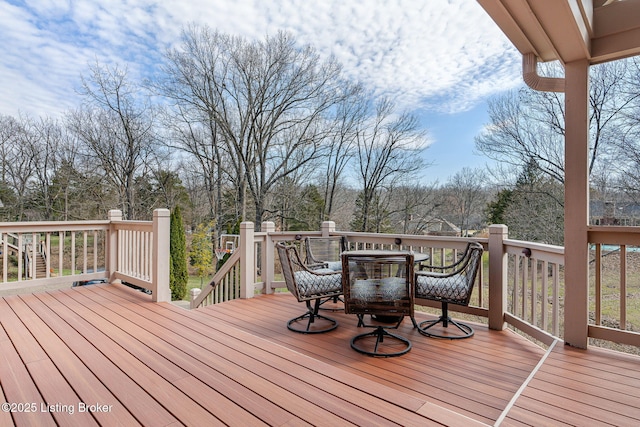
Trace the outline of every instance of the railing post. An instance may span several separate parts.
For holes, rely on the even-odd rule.
[[[108,210],[109,230],[107,240],[107,258],[105,261],[105,268],[109,276],[109,282],[113,282],[115,280],[115,276],[118,266],[118,232],[113,223],[117,221],[122,221],[122,210]]]
[[[335,222],[331,221],[323,221],[321,225],[322,238],[323,237],[329,237],[331,232],[335,232],[336,228],[335,227]]]
[[[275,222],[262,222],[261,230],[266,233],[264,244],[262,249],[261,272],[262,280],[264,288],[264,293],[269,294],[273,293],[272,284],[274,277],[275,249],[270,233],[275,232]]]
[[[171,298],[169,271],[170,257],[170,211],[167,209],[155,209],[153,215],[153,233],[154,239],[152,259],[152,288],[152,300],[155,302],[169,302]]]
[[[195,301],[202,291],[198,288],[193,288],[189,290],[190,296],[190,309],[194,309],[198,307],[195,306]]]
[[[495,330],[503,330],[506,326],[504,319],[504,314],[507,308],[507,286],[508,264],[508,257],[504,247],[504,240],[508,238],[508,229],[506,225],[490,225],[489,230],[489,309],[488,318],[489,328]]]
[[[240,233],[239,250],[241,251],[240,268],[240,283],[241,287],[240,292],[240,298],[252,298],[254,294],[255,260],[254,256],[255,252],[254,243],[254,233],[255,231],[253,222],[242,222],[240,225]]]

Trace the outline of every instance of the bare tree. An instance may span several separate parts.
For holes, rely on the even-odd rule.
[[[209,142],[217,147],[223,146],[228,155],[225,159],[227,172],[240,192],[238,196],[244,203],[248,200],[245,190],[249,192],[255,208],[255,221],[259,226],[267,209],[265,204],[269,194],[279,182],[298,169],[305,167],[320,154],[323,141],[331,127],[327,125],[327,116],[339,100],[341,67],[333,60],[321,60],[318,54],[310,47],[299,48],[290,34],[280,32],[261,41],[251,41],[214,32],[207,28],[191,27],[184,31],[180,48],[168,52],[167,81],[162,85],[165,94],[183,105],[188,105],[200,112],[202,117],[216,125],[216,138]]]
[[[3,116],[1,133],[2,151],[2,181],[8,190],[7,199],[3,203],[9,206],[10,214],[12,220],[20,221],[25,220],[26,210],[29,191],[29,187],[33,180],[33,150],[30,148],[38,145],[38,137],[32,130],[30,126],[32,118],[20,115],[19,120],[9,116]],[[8,196],[12,196],[12,204],[8,205]]]
[[[335,128],[329,136],[326,146],[326,151],[324,175],[321,180],[324,188],[324,209],[323,220],[330,220],[334,211],[335,201],[340,181],[346,168],[351,162],[354,156],[354,149],[357,144],[358,130],[363,128],[367,115],[367,105],[368,101],[361,86],[357,85],[345,84],[345,95],[335,109],[335,116],[333,121]]]
[[[640,59],[636,57],[627,61],[630,71],[626,76],[624,90],[625,95],[632,99],[629,109],[624,111],[623,120],[623,125],[618,127],[619,136],[616,140],[616,154],[615,161],[608,164],[606,170],[600,171],[601,181],[605,180],[612,185],[617,192],[625,194],[629,200],[640,204],[640,96]],[[615,194],[600,200],[614,201]],[[600,186],[600,193],[604,192]]]
[[[424,234],[432,223],[441,204],[441,199],[436,189],[437,184],[424,185],[418,182],[412,183],[409,182],[396,186],[390,196],[389,213],[391,220],[392,231],[404,234]]]
[[[214,240],[222,232],[225,224],[229,222],[233,223],[241,216],[241,209],[237,206],[227,206],[223,210],[223,192],[226,184],[232,180],[225,167],[228,156],[224,145],[221,141],[222,136],[218,130],[218,125],[205,114],[204,105],[199,109],[179,101],[172,109],[168,109],[164,119],[169,131],[169,136],[165,139],[169,148],[181,150],[188,154],[188,162],[195,161],[194,167],[190,167],[191,178],[199,176],[203,184],[202,188],[204,199],[208,205],[208,214],[202,220],[206,222],[213,220],[214,228]],[[167,93],[174,89],[164,86]],[[234,214],[229,214],[230,210]]]
[[[560,183],[564,183],[564,95],[558,93],[540,92],[527,89],[522,89],[516,93],[512,92],[489,102],[489,114],[491,122],[486,131],[476,138],[476,148],[488,157],[517,167],[520,171],[531,161],[535,161],[541,172]],[[614,154],[612,150],[620,140],[620,130],[625,112],[629,111],[640,95],[639,91],[630,92],[624,90],[630,74],[629,61],[619,61],[592,66],[590,76],[590,116],[589,120],[590,146],[589,173],[593,171],[601,161],[606,162]]]
[[[61,154],[65,135],[63,126],[55,120],[48,118],[40,118],[40,120],[29,120],[28,131],[34,136],[28,141],[24,141],[29,144],[26,148],[29,152],[32,159],[34,197],[44,220],[54,220],[54,206],[59,195],[54,184],[54,180],[61,168]]]
[[[534,162],[530,162],[520,175],[512,191],[507,210],[504,215],[505,222],[509,227],[510,236],[516,239],[551,244],[562,245],[564,240],[563,230],[564,226],[563,186],[540,171]]]
[[[17,143],[20,134],[23,130],[21,125],[14,117],[7,115],[0,115],[0,181],[4,182],[8,182],[9,168],[14,147]]]
[[[483,154],[492,159],[520,168],[527,164],[531,159],[535,160],[546,174],[560,182],[564,182],[563,141],[563,124],[561,95],[522,90],[516,93],[512,92],[506,95],[489,101],[489,114],[491,123],[485,132],[476,137],[476,148]],[[546,112],[542,113],[538,104],[546,105]]]
[[[485,172],[481,169],[474,169],[466,167],[452,176],[445,186],[448,194],[448,201],[447,205],[451,215],[450,220],[454,221],[460,229],[463,236],[467,236],[473,223],[477,224],[482,218],[487,199],[484,187],[486,181],[485,176]]]
[[[122,70],[117,67],[102,66],[97,63],[90,67],[90,77],[83,80],[83,93],[86,102],[82,109],[71,112],[68,117],[69,128],[75,133],[86,149],[86,153],[102,170],[106,179],[118,193],[124,217],[130,219],[136,217],[135,181],[138,176],[143,173],[146,160],[152,150],[155,138],[153,124],[154,117],[153,110],[143,96],[140,88],[129,82],[126,69]]]
[[[418,129],[416,117],[408,113],[397,114],[393,103],[387,99],[383,99],[375,104],[375,112],[370,119],[361,124],[356,136],[355,166],[357,177],[361,185],[361,193],[358,199],[359,205],[353,224],[356,231],[371,231],[380,232],[383,218],[389,214],[385,206],[388,202],[388,196],[392,191],[394,186],[409,175],[415,173],[422,165],[421,154],[425,142],[423,133]]]

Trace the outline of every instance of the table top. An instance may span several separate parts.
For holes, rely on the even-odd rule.
[[[429,254],[417,253],[411,251],[393,250],[348,250],[341,253],[342,256],[353,257],[364,259],[374,259],[379,260],[382,258],[389,259],[393,261],[406,261],[406,256],[412,254],[414,257],[414,263],[417,263],[425,261],[429,259]]]

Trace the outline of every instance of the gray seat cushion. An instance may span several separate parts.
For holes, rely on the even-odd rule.
[[[320,295],[328,293],[341,293],[342,291],[341,273],[327,274],[314,274],[307,271],[298,271],[294,273],[294,278],[298,287],[299,294],[304,297],[310,297],[316,295]]]
[[[450,300],[448,301],[466,300],[470,288],[466,276],[461,274],[445,277],[438,275],[431,276],[431,272],[429,276],[416,274],[416,283],[415,294],[416,298],[425,298],[439,300]]]
[[[379,279],[356,280],[351,284],[350,291],[350,297],[358,304],[366,304],[369,302],[391,302],[408,298],[406,287],[406,282],[404,278],[400,278],[390,277],[391,278]]]
[[[342,265],[341,261],[330,261],[332,262],[327,262],[328,268],[329,269],[333,271],[341,271],[342,269]]]

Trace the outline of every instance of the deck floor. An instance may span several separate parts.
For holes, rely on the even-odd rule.
[[[356,317],[339,312],[326,313],[340,321],[338,329],[325,334],[297,334],[286,329],[286,321],[303,311],[303,306],[289,294],[269,295],[246,300],[237,300],[195,310],[185,310],[168,303],[152,304],[149,296],[120,285],[99,285],[0,298],[0,393],[5,403],[0,412],[0,426],[19,425],[103,426],[300,425],[401,425],[406,426],[445,425],[462,426],[477,425],[638,425],[640,421],[640,358],[597,349],[578,350],[555,345],[549,353],[510,331],[491,331],[477,324],[475,336],[466,340],[441,340],[422,337],[405,319],[398,332],[411,340],[413,347],[405,356],[376,359],[353,351],[348,342],[363,329],[356,327]],[[418,321],[430,316],[418,313]]]

